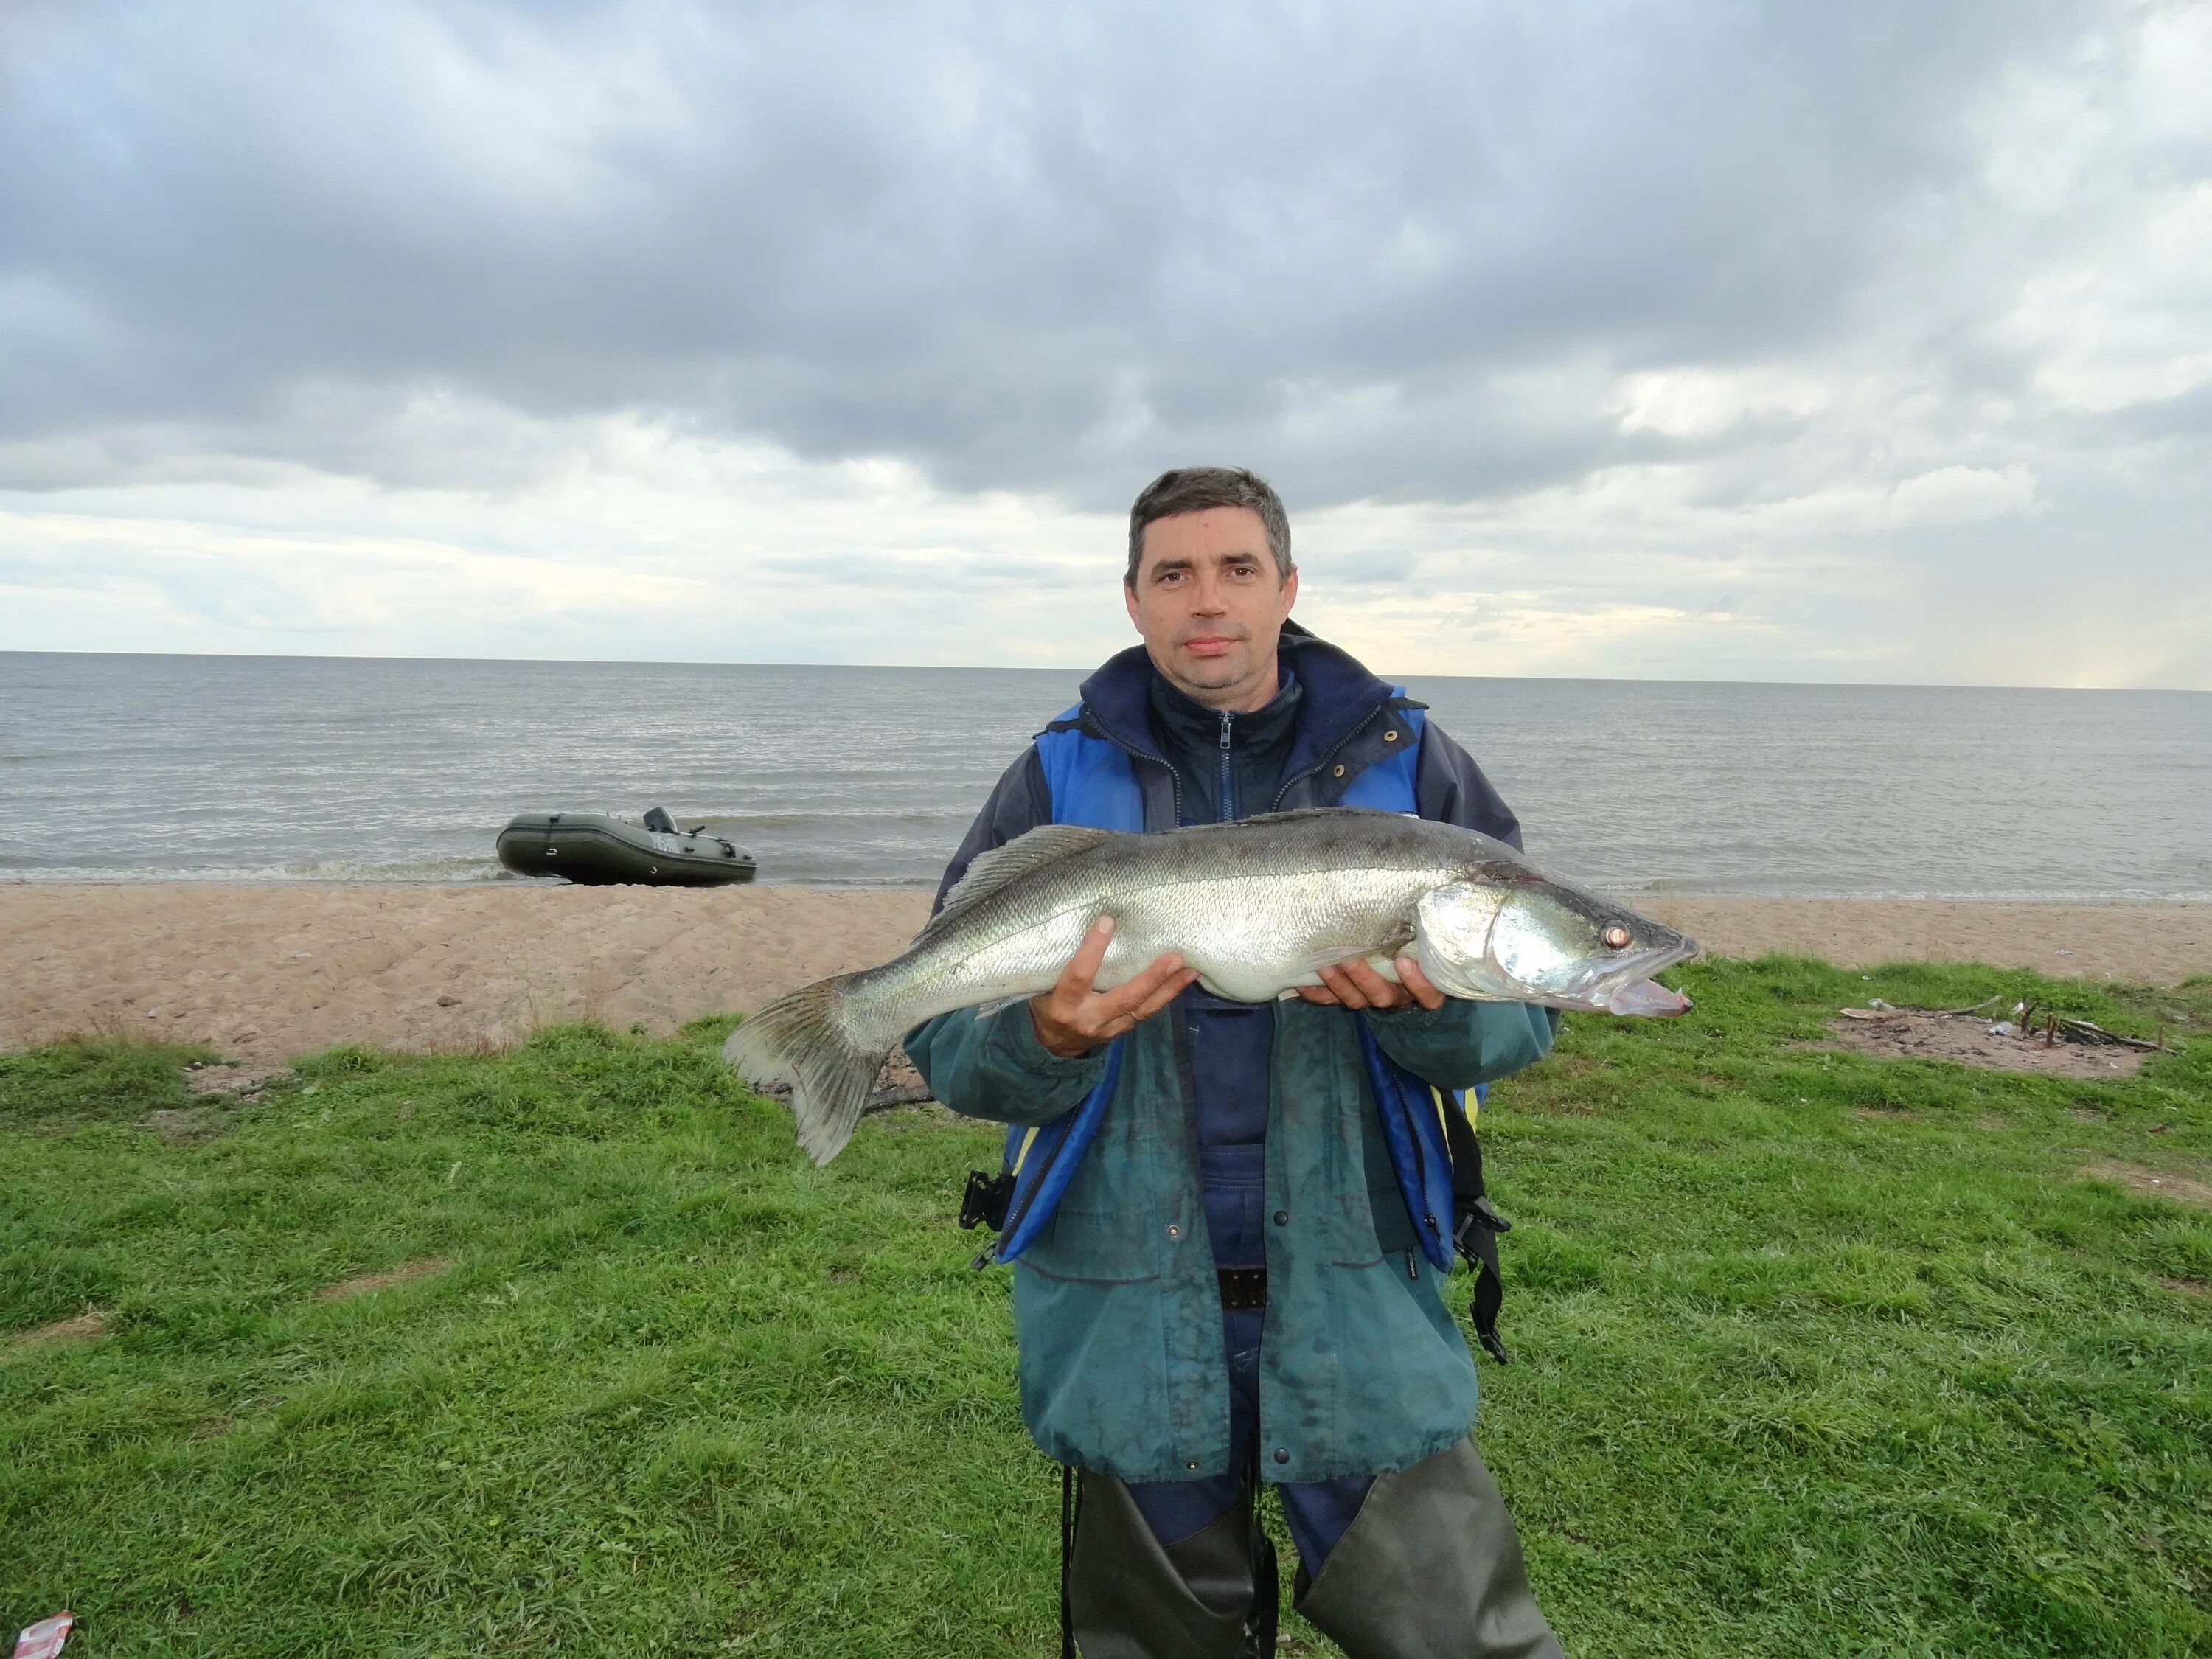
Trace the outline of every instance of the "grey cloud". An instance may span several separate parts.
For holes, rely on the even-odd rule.
[[[198,427],[223,452],[409,480],[424,471],[526,472],[532,456],[471,454],[465,433],[428,456],[381,440],[373,410],[441,386],[549,418],[629,408],[822,457],[899,455],[952,489],[1031,488],[1111,510],[1150,470],[1199,455],[1245,459],[1281,477],[1303,507],[1352,499],[1467,500],[1714,446],[1638,433],[1583,398],[1547,403],[1516,377],[1572,368],[1750,363],[1844,336],[1913,224],[1977,195],[1964,110],[2008,72],[2051,63],[2091,14],[2067,5],[1966,0],[1959,4],[1689,9],[1640,5],[1057,10],[878,7],[27,5],[0,21],[8,95],[0,103],[0,437],[50,443],[99,477],[108,428]],[[1730,439],[1751,454],[1787,442],[1779,429]]]

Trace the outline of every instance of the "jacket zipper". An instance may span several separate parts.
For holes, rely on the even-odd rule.
[[[1146,752],[1123,742],[1103,728],[1103,724],[1093,720],[1086,708],[1081,723],[1085,728],[1132,757],[1162,766],[1170,776],[1174,822],[1170,828],[1181,827],[1182,811],[1180,778],[1173,765],[1160,756]]]
[[[1233,788],[1232,749],[1232,714],[1224,709],[1219,713],[1219,745],[1218,820],[1224,823],[1233,822],[1237,816]]]
[[[1411,1139],[1417,1179],[1423,1211],[1422,1220],[1431,1236],[1442,1238],[1440,1225],[1431,1207],[1426,1185],[1425,1156],[1419,1125],[1408,1121],[1407,1127]],[[1409,1276],[1411,1276],[1411,1255],[1408,1251]],[[1376,1048],[1380,1053],[1379,1040]]]
[[[980,1253],[971,1266],[980,1268],[989,1260],[1005,1260],[999,1254],[1006,1241],[1016,1235],[1056,1164],[1068,1136],[1063,1134],[1037,1172],[1036,1179],[1018,1211],[1009,1214],[997,1242],[989,1252]]]
[[[1322,772],[1346,745],[1366,729],[1380,714],[1386,713],[1392,704],[1388,699],[1371,711],[1368,717],[1349,731],[1311,768],[1284,781],[1277,791],[1270,810],[1281,810],[1282,803],[1292,787]]]

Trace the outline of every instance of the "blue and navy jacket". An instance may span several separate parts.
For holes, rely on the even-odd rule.
[[[1443,1114],[1462,1109],[1460,1091],[1528,1064],[1549,1048],[1553,1024],[1538,1009],[1463,1002],[1365,1016],[1296,1001],[1277,1005],[1265,1172],[1270,1298],[1261,1353],[1263,1472],[1286,1482],[1379,1474],[1442,1450],[1466,1432],[1475,1403],[1474,1369],[1440,1294],[1450,1262],[1451,1193]],[[956,1109],[1007,1122],[1016,1188],[997,1254],[1013,1263],[1025,1419],[1048,1455],[1137,1481],[1223,1473],[1229,1451],[1226,1374],[1200,1178],[1189,1066],[1170,1019],[1152,1019],[1097,1053],[1070,1060],[1049,1054],[1018,1008],[995,1018],[961,1010],[911,1033],[907,1048],[939,1097]],[[1271,811],[1316,805],[1365,805],[1455,822],[1518,844],[1518,824],[1467,754],[1410,700],[1345,654],[1291,624],[1281,649],[1305,696]],[[1044,822],[1070,822],[1133,833],[1172,828],[1182,816],[1175,772],[1154,742],[1147,714],[1152,666],[1139,647],[1110,659],[1002,779],[947,872],[940,900],[975,856]]]

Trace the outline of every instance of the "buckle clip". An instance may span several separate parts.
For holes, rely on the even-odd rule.
[[[1512,1231],[1512,1224],[1497,1210],[1486,1196],[1479,1195],[1464,1201],[1457,1214],[1454,1234],[1454,1243],[1460,1255],[1469,1261],[1475,1261],[1480,1246],[1474,1237],[1478,1229],[1498,1235]]]
[[[994,1177],[981,1170],[969,1170],[957,1218],[959,1228],[970,1231],[981,1224],[994,1232],[1003,1231],[1016,1180],[1012,1171],[1004,1171]]]

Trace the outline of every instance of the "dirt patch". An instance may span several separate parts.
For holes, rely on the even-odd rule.
[[[1937,1059],[1982,1067],[2080,1078],[2116,1078],[2136,1073],[2144,1057],[2141,1050],[2063,1042],[2045,1044],[2041,1037],[1992,1034],[1990,1018],[1911,1011],[1889,1011],[1875,1018],[1840,1016],[1828,1024],[1833,1046],[1886,1058]]]
[[[430,1276],[445,1270],[449,1264],[441,1258],[428,1258],[403,1264],[386,1272],[360,1276],[327,1286],[317,1291],[317,1299],[325,1301],[350,1298]]]
[[[289,1067],[274,1063],[252,1064],[242,1061],[216,1061],[185,1067],[185,1086],[196,1095],[246,1094],[258,1091],[274,1078],[286,1074]]]
[[[138,1126],[156,1134],[166,1142],[184,1145],[215,1139],[228,1131],[234,1121],[231,1115],[216,1108],[161,1109],[150,1113]]]
[[[2188,1278],[2160,1277],[2157,1282],[2166,1288],[2201,1298],[2212,1298],[2212,1284]]]
[[[106,1333],[112,1317],[107,1311],[96,1310],[19,1334],[0,1344],[0,1353],[15,1353],[58,1344],[91,1340]]]
[[[2212,1181],[2169,1170],[2110,1161],[2082,1168],[2081,1174],[2089,1178],[2113,1182],[2136,1192],[2203,1207],[2212,1207]]]

